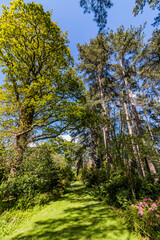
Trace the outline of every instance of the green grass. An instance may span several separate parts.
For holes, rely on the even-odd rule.
[[[128,231],[120,218],[116,216],[114,212],[108,207],[97,201],[88,193],[86,188],[82,184],[74,183],[65,195],[61,199],[56,202],[52,202],[48,205],[38,210],[34,209],[32,213],[28,211],[19,225],[15,225],[14,221],[12,225],[16,228],[10,227],[13,229],[12,234],[10,230],[8,235],[6,235],[0,239],[5,240],[63,240],[121,240],[133,240],[138,239]]]

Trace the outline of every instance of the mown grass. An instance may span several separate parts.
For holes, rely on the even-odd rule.
[[[7,227],[3,229],[3,237],[0,239],[7,240],[66,240],[125,240],[134,240],[138,238],[129,232],[120,218],[116,216],[114,212],[108,207],[97,201],[88,193],[86,188],[82,184],[74,183],[65,195],[61,199],[56,202],[52,202],[41,209],[36,208],[31,211],[26,211],[23,219],[22,212],[17,215],[22,217],[22,219],[19,217],[18,223],[14,222],[9,224],[10,228],[7,232]]]

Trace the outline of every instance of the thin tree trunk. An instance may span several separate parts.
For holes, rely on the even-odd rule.
[[[120,124],[121,128],[121,133],[124,133],[124,127],[123,114],[121,106],[120,108],[120,116],[121,126]]]
[[[132,109],[134,116],[135,120],[139,133],[140,136],[143,136],[144,132],[142,127],[141,122],[138,115],[135,104],[132,92],[131,91],[129,86],[127,76],[126,78],[125,73],[122,69],[123,78],[124,76],[124,81],[127,91],[130,103],[131,103]],[[120,59],[120,65],[123,69],[122,61]]]
[[[112,157],[110,151],[111,147],[110,144],[110,140],[108,124],[106,124],[103,128],[103,132],[104,144],[106,152],[106,160],[107,164],[108,172],[110,172],[110,164],[112,160]],[[107,111],[105,101],[105,97],[103,88],[101,80],[100,74],[98,74],[98,81],[99,91],[99,95],[101,100],[102,112],[102,116],[107,116]]]
[[[91,148],[92,162],[92,166],[95,167],[96,165],[96,149],[93,137],[92,136],[92,132],[90,128],[89,131],[89,135],[91,144]]]
[[[134,100],[133,95],[131,91],[129,86],[127,77],[125,77],[125,73],[122,69],[122,73],[124,77],[125,86],[126,86],[129,99],[130,103],[131,103],[132,109],[134,116],[136,124],[138,129],[139,135],[142,139],[142,142],[144,146],[148,146],[147,145],[143,137],[144,135],[144,133],[141,122],[139,118],[138,114]],[[157,173],[155,167],[153,163],[150,159],[147,158],[148,166],[151,174],[155,174]],[[120,59],[120,65],[123,69],[122,61]]]
[[[135,143],[136,149],[139,159],[142,170],[143,175],[145,178],[145,173],[143,163],[141,159],[140,148],[139,150],[139,145]],[[136,133],[135,127],[136,129],[135,122],[132,120],[134,119],[131,119],[133,130],[134,128],[134,133],[135,131]],[[133,133],[132,131],[133,136],[134,135],[135,135],[135,133],[133,135]]]
[[[126,116],[127,124],[130,137],[131,135],[131,139],[132,147],[133,151],[137,166],[137,168],[139,176],[144,177],[145,177],[145,173],[143,165],[141,159],[139,162],[139,160],[136,147],[133,139],[133,134],[130,122],[129,117],[127,106],[125,102],[124,103],[124,108]]]

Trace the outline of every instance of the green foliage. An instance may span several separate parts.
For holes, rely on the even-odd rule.
[[[98,169],[94,168],[89,168],[91,169],[83,169],[82,174],[82,179],[83,181],[88,187],[97,186],[102,183],[106,181],[107,181],[108,177],[107,172],[107,170],[102,168]]]
[[[52,200],[59,198],[62,194],[67,186],[69,186],[70,182],[72,179],[72,173],[70,168],[66,166],[67,167],[60,168],[59,165],[52,160],[52,153],[48,147],[45,144],[39,147],[28,149],[24,156],[23,162],[19,171],[15,174],[14,178],[11,178],[6,181],[3,181],[0,187],[0,193],[1,201],[13,201],[16,205],[17,208],[26,208]]]
[[[144,8],[146,4],[147,3],[151,9],[152,8],[154,11],[156,7],[159,12],[160,10],[160,1],[158,0],[135,0],[135,4],[136,4],[133,10],[134,15],[136,16],[138,14],[140,13],[138,12],[142,13]],[[153,25],[155,26],[160,24],[160,13],[158,13],[158,16],[154,19],[155,21]]]
[[[7,152],[5,148],[4,144],[1,143],[0,146],[0,185],[2,181],[5,180],[7,175],[9,171],[9,166],[7,166]]]
[[[125,217],[128,228],[129,228],[146,237],[149,237],[149,239],[159,239],[158,236],[159,232],[158,234],[160,223],[160,205],[159,203],[157,204],[150,200],[150,197],[149,199],[145,199],[140,202],[136,202],[135,205],[133,204],[127,208],[127,209],[125,212]]]
[[[107,18],[108,14],[107,9],[111,8],[113,4],[112,4],[111,0],[94,0],[90,1],[84,0],[80,0],[80,6],[84,9],[84,13],[90,13],[92,11],[94,14],[94,21],[96,21],[97,25],[99,28],[99,32],[103,31],[107,23]]]
[[[130,201],[132,198],[132,193],[130,187],[128,183],[129,181],[128,177],[124,172],[120,171],[121,172],[114,173],[112,174],[110,179],[104,183],[103,183],[100,185],[98,190],[97,193],[99,192],[100,195],[104,201],[110,205],[114,205],[118,207],[122,207],[125,208],[129,203],[130,205]]]
[[[146,197],[150,197],[154,199],[156,199],[159,194],[159,193],[160,190],[159,185],[155,184],[153,180],[152,181],[150,180],[145,179],[143,180],[137,181],[136,190],[136,194],[139,200],[140,199]]]
[[[130,175],[128,175],[123,170],[111,173],[110,178],[107,177],[107,170],[105,169],[90,169],[88,170],[84,170],[83,173],[82,178],[86,185],[92,188],[93,188],[95,194],[98,198],[99,199],[105,201],[107,204],[116,206],[117,207],[121,207],[125,209],[133,201],[136,199],[141,199],[145,197],[151,197],[155,200],[159,195],[159,191],[160,189],[158,185],[154,183],[154,180],[144,179],[140,178],[136,175],[134,174],[130,180]]]
[[[54,201],[61,197],[62,193],[63,195],[63,190],[61,189],[55,189],[51,192],[45,193],[36,193],[36,195],[24,195],[20,197],[22,198],[17,199],[16,204],[14,207],[17,209],[25,210],[26,209],[31,208],[35,206],[42,206],[50,202],[50,201]]]
[[[157,6],[159,2],[159,0],[136,0],[135,3],[136,3],[135,7],[133,11],[134,15],[137,15],[140,11],[142,14],[143,10],[143,9],[147,2],[149,5],[149,6],[153,8]]]
[[[66,164],[70,165],[74,164],[75,159],[75,155],[78,144],[70,141],[65,140],[61,137],[59,137],[55,139],[51,139],[50,142],[50,146],[52,151],[58,153],[61,158],[65,159],[64,163],[66,166]],[[58,161],[58,164],[61,164],[59,163],[63,161],[60,161]]]
[[[1,122],[0,137],[6,138],[4,140],[13,145],[13,141],[16,141],[16,148],[20,161],[27,143],[50,138],[57,136],[66,129],[72,120],[71,115],[78,111],[77,103],[81,97],[84,89],[82,81],[76,75],[73,65],[73,60],[70,54],[70,50],[67,46],[68,43],[67,34],[62,32],[58,26],[51,19],[51,12],[45,12],[42,5],[33,2],[27,4],[22,0],[10,1],[10,7],[2,5],[2,14],[0,17],[0,65],[5,76],[4,83],[0,89],[0,116]]]

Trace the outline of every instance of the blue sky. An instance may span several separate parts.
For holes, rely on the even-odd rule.
[[[43,5],[45,10],[49,10],[53,8],[52,20],[58,24],[63,31],[68,31],[68,37],[70,41],[70,45],[71,53],[74,58],[76,63],[78,53],[76,46],[78,42],[82,44],[86,42],[89,43],[90,38],[94,38],[97,35],[98,29],[95,22],[93,20],[93,14],[83,14],[83,10],[79,4],[79,0],[34,0],[35,3],[39,3]],[[135,17],[133,16],[132,11],[134,7],[134,0],[113,0],[114,4],[112,8],[108,12],[108,22],[107,27],[115,31],[119,26],[123,24],[127,29],[131,25],[138,26],[146,21],[147,21],[147,25],[145,30],[146,36],[146,40],[151,37],[152,32],[154,28],[150,25],[154,22],[154,18],[157,14],[157,12],[152,10],[147,7],[144,8],[144,13],[139,15]],[[10,0],[1,0],[1,3],[5,5],[9,5]],[[0,83],[2,83],[3,76],[0,72]],[[27,0],[24,2],[33,2],[28,0]]]

